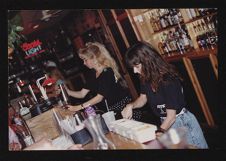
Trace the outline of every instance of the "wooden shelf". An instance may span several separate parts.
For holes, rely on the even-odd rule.
[[[175,61],[182,60],[183,57],[186,57],[192,59],[199,59],[204,58],[209,56],[209,54],[213,54],[217,55],[217,49],[216,47],[213,49],[204,49],[206,50],[199,49],[193,50],[184,54],[173,54],[170,56],[166,56],[164,57],[166,61],[171,62]]]
[[[183,23],[187,24],[192,23],[193,22],[207,17],[211,17],[215,15],[217,15],[216,11],[215,13],[209,14],[204,16],[200,16],[190,20],[186,22]]]

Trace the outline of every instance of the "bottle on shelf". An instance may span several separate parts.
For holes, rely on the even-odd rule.
[[[28,131],[24,131],[22,132],[24,143],[25,141],[26,146],[29,146],[33,144],[34,143],[34,139],[33,138],[29,133]]]
[[[168,38],[170,46],[170,47],[172,50],[172,52],[177,52],[178,49],[176,43],[176,38],[174,33],[176,33],[171,30],[170,30],[168,34]]]
[[[176,9],[172,9],[173,16],[174,22],[174,24],[178,24],[182,21],[182,17],[180,12]]]
[[[150,22],[154,32],[156,32],[160,30],[157,20],[157,18],[153,16],[155,15],[152,13],[150,13]]]
[[[173,26],[174,25],[173,20],[173,19],[172,15],[173,17],[172,12],[169,8],[169,11],[167,15],[167,19],[169,23],[170,26]]]
[[[161,28],[164,29],[166,28],[168,24],[167,23],[165,20],[166,19],[162,16],[161,15],[160,20]]]
[[[196,18],[197,16],[195,10],[196,9],[190,8],[192,9],[188,9],[191,15],[192,19]]]
[[[22,105],[21,101],[18,101],[19,106],[19,110],[20,114],[25,120],[31,118],[31,114],[29,108],[25,106]]]

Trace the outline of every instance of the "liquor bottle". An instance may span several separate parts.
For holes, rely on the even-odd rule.
[[[204,8],[199,8],[198,11],[201,16],[204,16],[205,15],[205,11]]]
[[[168,51],[168,55],[173,52],[173,50],[170,45],[170,42],[168,32],[163,32],[163,35],[164,43],[167,49],[166,51]]]
[[[31,114],[29,108],[22,105],[23,104],[19,101],[18,100],[20,114],[25,120],[31,118]]]
[[[166,25],[167,28],[170,24],[168,20],[168,16],[167,15],[163,15],[165,16],[163,17]]]
[[[157,32],[159,29],[157,24],[156,23],[156,18],[155,20],[154,16],[152,12],[150,15],[150,22],[154,32]]]
[[[28,146],[29,146],[33,144],[34,142],[34,140],[32,136],[26,131],[27,132],[23,131],[22,133],[23,135],[23,139],[27,147]]]
[[[163,29],[167,27],[166,22],[165,24],[165,20],[163,16],[160,17],[160,22],[161,26]]]
[[[170,26],[174,25],[172,13],[172,11],[173,10],[169,9],[169,12],[167,16],[168,21]]]
[[[187,12],[188,17],[190,20],[193,19],[193,18],[189,9],[186,9],[186,14]]]
[[[211,49],[215,49],[214,48],[211,37],[211,32],[206,32],[206,40],[208,44],[208,45]]]
[[[196,16],[196,17],[200,17],[200,15],[197,8],[194,9]]]
[[[198,36],[197,28],[195,24],[196,23],[192,23],[192,27],[196,38],[197,34]]]
[[[183,39],[180,37],[178,41],[180,50],[183,52],[181,53],[185,53],[186,51],[185,52],[185,47]]]
[[[180,54],[184,54],[184,48],[182,46],[182,44],[181,44],[179,39],[176,39],[176,43],[178,50],[179,53],[180,51]]]
[[[155,20],[157,27],[158,25],[158,29],[161,30],[162,29],[160,21],[160,16],[159,12],[160,14],[159,9],[155,9],[154,12],[155,17],[154,15],[156,22]]]
[[[199,34],[202,34],[202,28],[200,23],[199,22],[201,21],[197,21],[197,27],[196,25],[197,31]]]
[[[158,48],[159,50],[161,55],[164,55],[165,53],[164,48],[164,44],[160,41],[158,44]]]
[[[23,126],[23,122],[22,118],[21,118],[19,113],[16,112],[14,118],[13,119],[16,125],[18,125]]]
[[[198,37],[197,35],[197,41],[200,49],[201,48],[203,51],[205,49],[206,45],[206,43],[203,37],[203,35],[199,35]]]
[[[180,23],[180,19],[178,15],[178,13],[176,9],[172,9],[173,11],[174,23],[176,24]]]
[[[182,38],[184,43],[183,42],[184,46],[184,47],[186,51],[190,50],[191,46],[190,43],[189,38],[186,33],[187,32],[182,32],[181,35]]]
[[[169,43],[172,50],[172,52],[176,52],[177,50],[176,39],[175,41],[176,37],[174,35],[173,31],[170,30],[168,36],[169,34],[169,38],[170,42]]]
[[[196,18],[197,15],[196,14],[195,9],[189,9],[189,11],[191,15],[192,19]]]
[[[204,33],[207,32],[207,26],[202,18],[201,22],[201,26]]]

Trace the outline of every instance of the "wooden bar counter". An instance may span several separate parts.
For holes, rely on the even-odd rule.
[[[59,136],[60,133],[59,132],[55,123],[53,119],[53,113],[52,109],[56,110],[57,111],[64,117],[67,115],[72,115],[73,113],[68,110],[64,110],[64,109],[57,106],[53,106],[55,107],[43,113],[28,120],[26,120],[26,122],[33,136],[35,141],[37,141],[44,137],[48,137],[50,139],[54,139]]]
[[[53,110],[51,109],[43,113],[28,120],[26,120],[26,122],[34,138],[35,142],[41,139],[42,138],[46,137],[50,139],[54,139],[58,137],[60,134],[55,123],[53,119]],[[124,137],[115,133],[111,132],[110,132],[105,135],[110,141],[112,141],[115,145],[117,150],[124,149],[163,149],[162,145],[156,140],[153,140],[143,144],[133,140]],[[57,106],[56,105],[53,109],[59,112],[63,118],[67,116],[67,115],[71,115],[74,113],[70,111]],[[93,150],[93,144],[92,142],[83,146],[84,150]],[[197,149],[197,148],[189,144],[188,148],[191,149]]]
[[[52,109],[51,109],[47,111],[26,121],[27,124],[34,138],[35,142],[39,140],[44,137],[46,137],[50,139],[54,139],[58,137],[60,134],[57,128],[53,119],[53,113]],[[155,141],[152,141],[152,144],[146,145],[126,138],[117,134],[110,132],[105,136],[114,143],[116,147],[116,149],[149,149],[156,148],[156,146]],[[71,115],[74,113],[70,111],[57,106],[56,105],[53,109],[57,111],[64,117],[67,115]],[[94,148],[92,146],[93,144],[94,143],[85,144],[83,148],[86,150],[90,150]]]

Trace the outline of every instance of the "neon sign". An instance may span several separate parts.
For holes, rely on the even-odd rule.
[[[21,46],[22,50],[26,53],[25,59],[27,59],[31,57],[41,53],[45,51],[46,50],[43,50],[41,46],[42,44],[43,43],[39,40],[34,40],[33,42],[29,43],[23,43]]]

